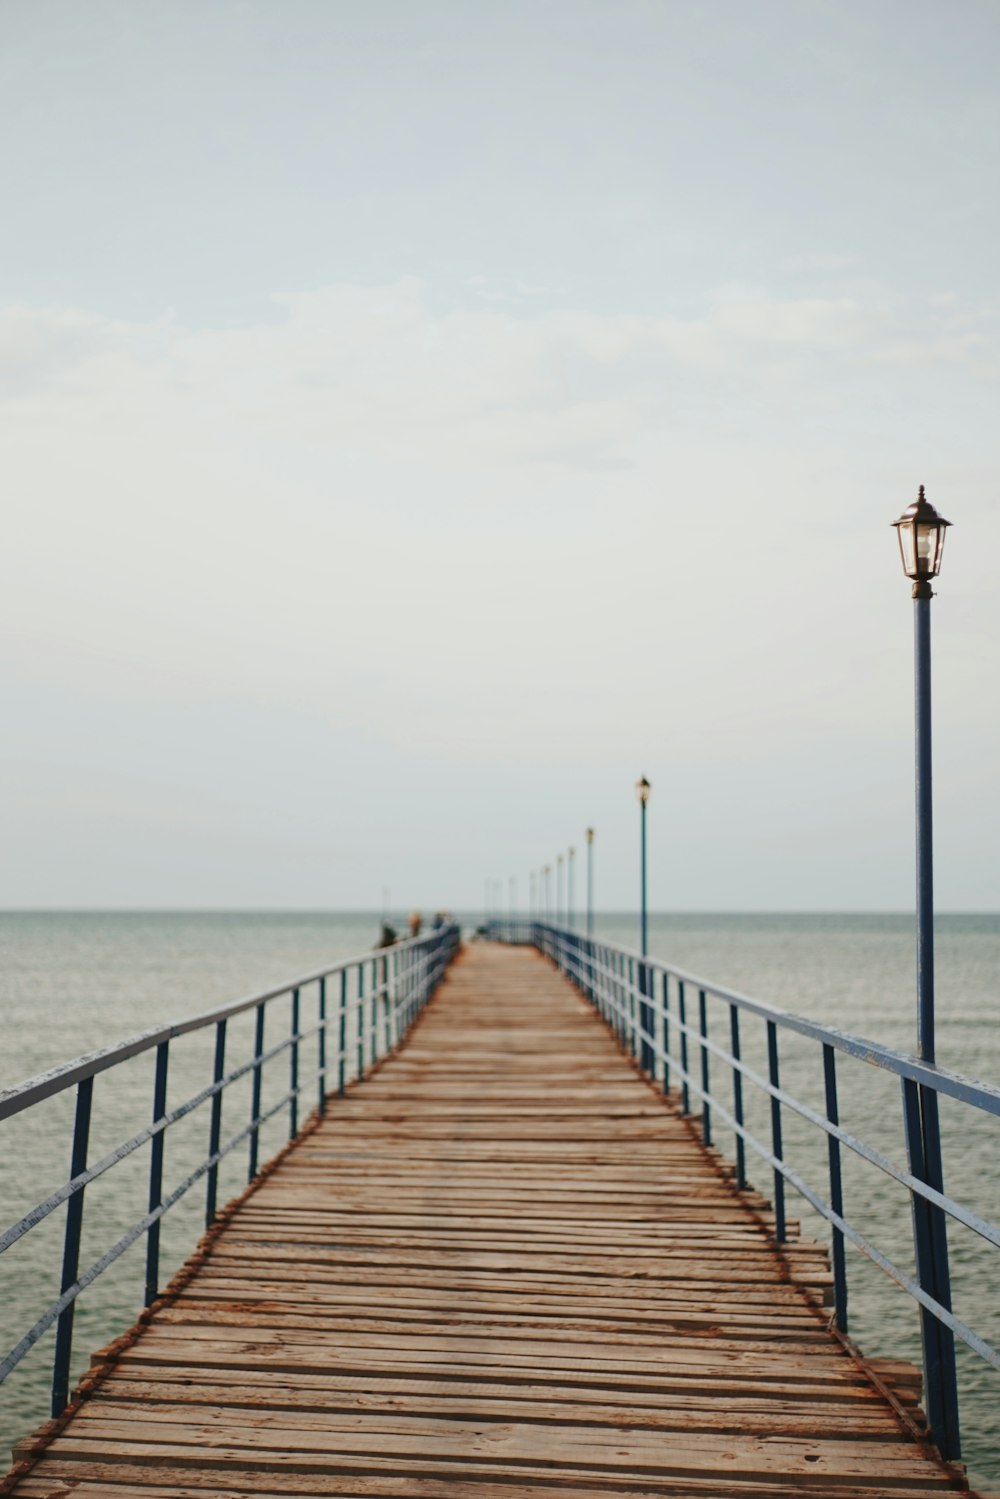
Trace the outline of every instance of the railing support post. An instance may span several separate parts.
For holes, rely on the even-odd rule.
[[[158,1294],[159,1272],[159,1255],[161,1220],[157,1219],[148,1228],[145,1287],[145,1305],[150,1306]],[[161,1205],[165,1134],[162,1129],[152,1136],[148,1208],[151,1213]],[[166,1112],[167,1080],[169,1056],[169,1041],[158,1044],[156,1055],[153,1112],[153,1124],[163,1119]]]
[[[74,1300],[58,1316],[52,1390],[52,1416],[60,1415],[68,1401],[69,1382],[75,1305]],[[85,1188],[80,1188],[68,1199],[60,1295],[64,1295],[75,1283],[78,1275]],[[70,1181],[87,1170],[89,1137],[92,1109],[93,1077],[81,1080],[77,1087],[74,1132],[71,1152]]]
[[[731,1055],[733,1060],[732,1077],[735,1122],[741,1129],[744,1125],[743,1076],[738,1064],[741,1062],[741,1045],[739,1011],[737,1004],[730,1004]],[[738,1190],[744,1191],[747,1185],[746,1170],[746,1143],[742,1134],[737,1131],[735,1135],[735,1146]]]
[[[848,1329],[848,1293],[846,1271],[844,1232],[834,1224],[832,1228],[832,1256],[834,1283],[834,1300],[836,1327],[845,1334]],[[834,1213],[843,1217],[843,1197],[840,1141],[832,1134],[827,1134],[830,1190],[830,1206]],[[823,1053],[826,1109],[828,1121],[833,1125],[839,1125],[839,1116],[836,1069],[836,1052],[830,1044],[824,1042]]]
[[[341,972],[340,994],[339,1001],[339,1047],[338,1070],[338,1091],[340,1095],[344,1095],[346,1084],[347,1013],[348,987],[347,969],[343,968]]]
[[[690,1115],[689,1054],[687,1024],[685,982],[679,979],[677,985],[682,1084],[682,1114]]]
[[[364,977],[364,961],[359,961],[358,967],[357,1017],[356,1024],[357,1029],[356,1044],[356,1081],[362,1080],[364,1075],[364,1050],[365,1028],[364,1001],[365,994]]]
[[[321,1115],[326,1112],[327,1033],[327,1010],[326,975],[319,978],[318,999],[318,1051],[317,1064],[318,1110]]]
[[[298,1132],[299,1049],[298,1037],[300,1028],[300,992],[297,987],[292,990],[290,1013],[291,1034],[290,1057],[289,1126],[289,1140],[294,1139]]]
[[[708,1040],[707,999],[705,989],[699,989],[699,1031],[701,1039],[700,1051],[701,1057],[702,1118],[703,1134],[703,1142],[707,1147],[712,1144],[710,1097],[710,1078]]]
[[[222,1079],[224,1075],[227,1022],[223,1019],[216,1023],[215,1049],[213,1072],[213,1082],[217,1091],[213,1094],[210,1115],[209,1152],[210,1159],[218,1154],[220,1148],[223,1099]],[[206,1229],[215,1221],[217,1206],[218,1178],[219,1164],[216,1160],[209,1168],[207,1175],[206,1204]]]
[[[785,1243],[787,1236],[785,1209],[785,1188],[784,1177],[777,1165],[774,1170],[774,1191],[775,1237],[778,1243]],[[769,1078],[772,1088],[780,1087],[778,1043],[776,1023],[767,1021],[767,1039]],[[780,1101],[772,1095],[770,1101],[772,1133],[772,1152],[777,1162],[783,1162],[782,1122]]]
[[[262,1003],[256,1006],[254,1059],[252,1073],[251,1121],[248,1173],[248,1183],[254,1180],[258,1172],[259,1154],[259,1128],[261,1112],[262,1070],[262,1056],[264,1047],[265,1007]]]
[[[957,1460],[961,1453],[954,1334],[930,1309],[920,1307],[926,1412],[935,1442],[945,1460]],[[909,1165],[912,1176],[943,1193],[937,1094],[934,1090],[903,1079],[904,1122]],[[941,1208],[911,1190],[914,1247],[918,1281],[922,1289],[948,1311],[952,1311],[945,1216]]]
[[[646,963],[642,960],[639,965],[639,989],[640,993],[639,1020],[641,1037],[640,1046],[640,1066],[651,1077],[655,1077],[655,1058],[653,1024],[653,1009],[649,1001],[649,987],[650,973]]]

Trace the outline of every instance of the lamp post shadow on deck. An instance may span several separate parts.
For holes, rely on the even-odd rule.
[[[904,572],[911,581],[914,606],[917,1053],[922,1061],[935,1065],[934,922],[933,881],[930,606],[933,595],[931,581],[940,571],[947,522],[928,501],[922,484],[917,498],[895,522]],[[921,1308],[925,1398],[929,1423],[942,1456],[955,1461],[960,1457],[960,1443],[954,1333],[927,1308]],[[911,1173],[939,1193],[944,1189],[937,1091],[905,1079],[904,1094],[906,1142]],[[948,1312],[952,1311],[945,1212],[918,1193],[911,1192],[918,1279],[922,1288]]]
[[[648,955],[647,864],[647,806],[651,789],[649,781],[643,775],[636,784],[636,791],[640,806],[640,953],[644,960]],[[643,961],[639,966],[640,1020],[641,1043],[640,1048],[640,1062],[643,1069],[653,1075],[655,1058],[653,1046],[653,1010],[648,1001],[649,991],[647,965]]]

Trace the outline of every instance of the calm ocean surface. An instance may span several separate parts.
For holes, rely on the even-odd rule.
[[[170,1019],[189,1015],[366,950],[378,934],[377,914],[0,913],[0,996],[4,1039],[0,1086],[8,1086],[44,1069]],[[914,1047],[912,920],[898,916],[684,915],[651,917],[650,949],[666,961],[764,1000],[909,1052]],[[938,925],[938,1057],[943,1066],[1000,1082],[1000,916],[941,916]],[[0,1164],[0,1230],[67,1177],[71,1103],[62,1098],[5,1124]],[[0,1260],[0,1353],[5,1353],[58,1292],[62,1215],[58,1213]],[[1000,1221],[1000,1126],[944,1106],[946,1186],[951,1193],[995,1222]],[[918,1324],[909,1300],[849,1249],[851,1333],[867,1354],[919,1358]],[[132,1322],[141,1304],[144,1255],[139,1244],[77,1304],[75,1379],[86,1366],[90,1353]],[[890,1077],[844,1059],[838,1072],[843,1125],[903,1163],[899,1091]],[[909,1206],[905,1193],[853,1160],[845,1164],[846,1211],[882,1248],[909,1269]],[[147,1153],[142,1151],[88,1189],[83,1265],[97,1258],[145,1209]],[[1000,1379],[974,1356],[961,1359],[965,1456],[980,1485],[1000,1481]],[[1000,1254],[960,1229],[951,1234],[956,1310],[991,1342],[1000,1342]],[[152,1061],[147,1055],[97,1080],[92,1160],[149,1121]],[[48,1336],[0,1391],[0,1443],[8,1444],[46,1418],[52,1347]],[[170,1106],[204,1087],[211,1075],[210,1036],[175,1041],[171,1053]],[[163,1222],[162,1280],[184,1260],[201,1230],[202,1195],[198,1187]],[[202,1108],[168,1134],[166,1192],[205,1156],[207,1118]],[[822,1072],[816,1049],[792,1039],[782,1052],[782,1084],[822,1107]],[[786,1117],[786,1156],[825,1194],[825,1143]],[[635,918],[607,914],[596,921],[598,934],[633,947],[637,941]],[[220,1179],[220,1203],[242,1189],[245,1154],[237,1150]],[[788,1211],[825,1242],[825,1228],[790,1193]],[[229,1056],[249,1054],[249,1027],[232,1024]],[[250,1111],[248,1099],[225,1095],[233,1133]],[[284,1120],[274,1120],[262,1145],[262,1159],[284,1143]],[[748,1026],[743,1046],[752,1065],[763,1058],[763,1039]],[[770,1197],[769,1172],[749,1159],[749,1175]],[[748,1123],[764,1139],[767,1112],[755,1101]],[[281,1062],[272,1095],[278,1097],[288,1079]],[[729,1155],[731,1143],[720,1130],[717,1143]]]

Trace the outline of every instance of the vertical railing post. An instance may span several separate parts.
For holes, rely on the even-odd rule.
[[[338,1091],[340,1095],[344,1095],[346,1084],[347,1015],[348,1001],[348,972],[346,966],[341,972],[339,1007],[339,1046],[338,1069]]]
[[[75,1304],[74,1300],[60,1313],[57,1324],[52,1390],[52,1415],[60,1415],[68,1400]],[[81,1187],[68,1199],[60,1295],[71,1289],[77,1280],[82,1230],[85,1188]],[[77,1089],[74,1130],[71,1152],[70,1181],[87,1170],[89,1135],[92,1111],[93,1077],[87,1077],[79,1082]]]
[[[150,1306],[158,1294],[159,1280],[159,1254],[161,1221],[158,1217],[149,1227],[147,1234],[147,1244],[144,1305]],[[150,1213],[161,1206],[163,1166],[165,1142],[165,1129],[161,1128],[152,1136],[151,1145],[148,1209]],[[155,1067],[153,1113],[152,1121],[154,1125],[163,1120],[166,1111],[169,1040],[157,1045]]]
[[[227,1023],[223,1018],[216,1025],[213,1082],[216,1090],[213,1094],[210,1113],[209,1160],[217,1156],[220,1148],[223,1098],[222,1080],[224,1076]],[[207,1173],[205,1228],[211,1226],[215,1219],[217,1207],[219,1161],[214,1159]]]
[[[381,1003],[383,1022],[384,1043],[383,1050],[387,1055],[391,1048],[391,1026],[390,1005],[389,962],[387,957],[382,957],[380,963],[382,976],[381,983]]]
[[[364,1002],[365,996],[364,973],[365,964],[363,960],[358,962],[358,977],[356,1015],[356,1076],[358,1081],[362,1080],[364,1073],[364,1043],[365,1035]]]
[[[774,1170],[774,1190],[775,1236],[778,1243],[785,1242],[787,1236],[785,1213],[785,1188],[783,1175],[777,1165]],[[767,1021],[767,1039],[769,1078],[772,1088],[776,1089],[780,1086],[777,1029],[775,1022]],[[772,1135],[772,1152],[777,1162],[783,1162],[782,1125],[780,1100],[772,1094],[770,1100]]]
[[[628,957],[626,968],[628,1027],[628,1046],[633,1056],[639,1056],[639,1051],[637,1024],[637,1007],[635,983],[635,963],[633,957]]]
[[[265,1007],[263,1003],[256,1006],[255,1027],[254,1058],[252,1071],[251,1123],[249,1153],[248,1182],[252,1182],[257,1175],[259,1158],[259,1130],[261,1111],[262,1067],[262,1056],[264,1047]]]
[[[961,1453],[954,1334],[930,1309],[921,1306],[925,1401],[929,1425],[942,1456],[953,1460]],[[946,1229],[942,1209],[911,1189],[912,1224],[918,1284],[946,1310],[952,1311],[947,1256]],[[935,1091],[903,1078],[904,1123],[910,1174],[942,1193],[944,1185],[939,1173],[936,1180],[925,1151],[928,1128],[927,1099],[933,1095],[932,1129],[938,1129]]]
[[[834,1283],[834,1304],[836,1325],[839,1330],[846,1333],[848,1329],[847,1288],[844,1233],[835,1223],[832,1227],[832,1256]],[[843,1197],[840,1140],[832,1133],[827,1135],[831,1210],[843,1218]],[[825,1097],[827,1118],[830,1124],[839,1126],[839,1114],[836,1069],[836,1054],[832,1045],[823,1043]]]
[[[703,1141],[706,1146],[710,1146],[712,1142],[710,1096],[710,1077],[708,1040],[707,998],[705,989],[699,989],[699,1022],[701,1066],[702,1112]]]
[[[682,1075],[682,1114],[690,1115],[689,1056],[686,1004],[686,986],[683,980],[678,979],[677,984],[681,1071]]]
[[[741,1061],[741,1046],[739,1009],[736,1004],[730,1004],[730,1024],[733,1098],[735,1122],[739,1128],[735,1134],[735,1146],[738,1190],[745,1190],[747,1185],[746,1168],[746,1146],[744,1137],[739,1131],[744,1127],[743,1076],[739,1065]]]
[[[670,1072],[671,1068],[670,1047],[670,1020],[669,975],[665,970],[662,976],[662,1037],[663,1059],[663,1092],[666,1096],[670,1090]]]
[[[298,1037],[300,1028],[300,991],[298,987],[292,989],[290,1011],[291,1039],[290,1050],[289,1139],[294,1139],[298,1132],[299,1047]]]
[[[640,1066],[650,1077],[655,1078],[655,1058],[653,1024],[653,1008],[649,1001],[649,985],[650,973],[646,961],[641,961],[639,967],[639,984],[640,994],[639,1011],[641,1038],[640,1047]]]
[[[318,1110],[321,1115],[326,1112],[327,1033],[327,1014],[326,975],[318,980],[318,1036],[317,1081],[318,1094],[317,1103]]]

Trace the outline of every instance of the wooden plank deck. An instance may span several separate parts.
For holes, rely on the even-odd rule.
[[[432,1499],[650,1499],[654,1496],[875,1496],[905,1499],[960,1487],[916,1442],[862,1367],[829,1334],[821,1300],[829,1278],[822,1250],[802,1241],[780,1259],[769,1242],[765,1204],[733,1192],[727,1173],[636,1071],[583,1000],[536,952],[482,945],[461,956],[399,1055],[332,1104],[328,1115],[242,1203],[196,1268],[137,1338],[125,1339],[75,1413],[13,1490],[22,1499],[204,1499],[208,1496],[423,1496]]]

